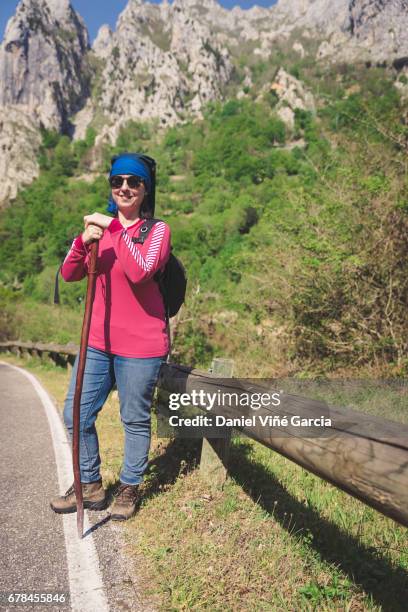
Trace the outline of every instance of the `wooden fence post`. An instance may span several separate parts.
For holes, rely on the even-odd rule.
[[[231,428],[225,427],[223,438],[203,438],[200,465],[200,474],[206,482],[215,488],[222,488],[227,479],[228,473],[228,463],[231,435]],[[214,358],[211,370],[212,374],[221,378],[231,378],[233,373],[233,360],[224,358]]]

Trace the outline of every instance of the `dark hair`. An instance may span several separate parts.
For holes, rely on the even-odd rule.
[[[153,217],[149,201],[149,196],[147,192],[145,192],[144,198],[141,205],[139,213],[140,214],[140,218],[145,219],[150,219]]]

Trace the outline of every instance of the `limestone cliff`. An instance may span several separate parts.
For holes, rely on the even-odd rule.
[[[190,116],[200,116],[207,101],[221,99],[229,87],[229,94],[243,96],[253,83],[250,65],[252,61],[273,59],[279,42],[289,40],[292,49],[302,57],[313,52],[313,59],[322,62],[366,62],[402,66],[408,61],[408,0],[281,0],[270,8],[224,9],[214,0],[163,0],[160,4],[131,0],[119,17],[115,30],[103,25],[90,51],[86,26],[67,0],[20,0],[14,16],[9,20],[0,50],[0,108],[3,124],[0,163],[4,176],[0,200],[13,197],[20,184],[33,178],[38,170],[35,158],[40,136],[34,131],[41,126],[71,133],[82,139],[91,123],[98,131],[98,142],[106,137],[114,141],[121,126],[130,120],[156,120],[159,126],[171,125]],[[302,99],[302,84],[294,81],[284,71],[279,74],[276,87],[291,93],[291,99]],[[236,72],[233,66],[242,62],[242,49],[248,61],[241,84],[232,86]],[[289,123],[293,120],[293,103],[282,98],[280,111]],[[25,130],[31,142],[23,147]],[[313,41],[312,45],[303,46],[304,39]],[[16,171],[25,162],[26,172]]]
[[[4,39],[0,48],[0,107],[16,105],[23,111],[38,125],[59,130],[67,128],[70,115],[79,109],[88,94],[88,82],[89,76],[85,62],[85,53],[88,47],[88,37],[86,28],[82,20],[72,8],[68,0],[21,0],[14,15],[8,22]]]
[[[228,50],[219,43],[203,20],[190,11],[192,3],[187,0],[175,0],[171,6],[165,2],[159,5],[145,4],[139,0],[131,0],[118,19],[116,31],[112,33],[106,26],[102,27],[93,46],[94,53],[103,63],[103,69],[98,77],[100,85],[93,104],[106,119],[106,124],[102,132],[114,139],[121,124],[131,119],[142,120],[157,118],[161,125],[172,125],[190,113],[199,115],[202,108],[208,101],[221,98],[223,87],[231,78],[232,68]],[[215,2],[209,0],[200,7],[202,11],[211,9]]]
[[[363,61],[373,63],[398,63],[408,56],[408,0],[349,0],[346,17],[340,29],[332,28],[328,32],[327,40],[320,45],[317,55],[318,60],[325,60],[350,62]]]
[[[6,108],[0,108],[0,174],[2,178],[0,182],[0,202],[15,198],[19,188],[23,185],[31,183],[38,176],[39,168],[37,159],[41,141],[40,134],[36,126],[26,113],[18,107],[10,106]]]
[[[69,131],[69,118],[81,107],[88,95],[89,72],[86,65],[86,54],[88,47],[88,34],[83,21],[72,8],[68,0],[21,0],[14,15],[8,22],[3,42],[0,47],[0,114],[1,130],[0,167],[3,179],[0,189],[0,202],[15,197],[20,186],[31,182],[38,174],[37,156],[41,138],[38,128],[42,126],[51,129]]]

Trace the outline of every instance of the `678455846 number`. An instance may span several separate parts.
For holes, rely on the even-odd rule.
[[[69,599],[69,594],[65,592],[25,592],[12,591],[8,592],[4,592],[0,593],[0,603],[17,604],[34,604],[38,603],[45,604],[54,604],[59,603],[61,604],[68,603]]]

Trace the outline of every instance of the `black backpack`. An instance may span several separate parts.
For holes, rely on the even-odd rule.
[[[178,258],[171,252],[168,260],[163,271],[156,272],[153,278],[158,283],[164,302],[167,321],[177,314],[185,300],[186,289],[187,285],[187,278],[184,266]],[[152,229],[159,219],[147,219],[140,228],[138,237],[132,238],[132,242],[140,244],[144,243]]]

